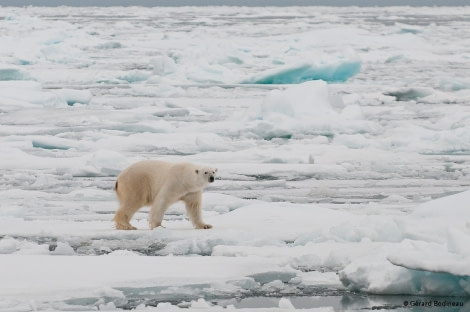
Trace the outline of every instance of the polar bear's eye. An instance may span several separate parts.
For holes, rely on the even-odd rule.
[[[208,173],[206,170],[205,174],[207,175]]]

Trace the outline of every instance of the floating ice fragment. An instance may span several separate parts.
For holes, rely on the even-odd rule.
[[[17,68],[11,65],[1,65],[0,63],[0,81],[22,80],[32,80],[31,76],[25,70]]]
[[[325,81],[317,80],[319,81],[313,81],[305,82],[299,85],[293,86],[283,91],[275,90],[270,93],[260,107],[259,118],[273,114],[280,114],[289,116],[294,118],[317,117],[326,117],[326,115],[337,115],[330,105],[328,85]]]
[[[268,272],[258,273],[251,276],[255,281],[263,285],[266,284],[272,283],[278,281],[282,284],[287,283],[296,276],[296,274],[292,272],[291,272],[269,271]]]
[[[52,143],[51,145],[51,141],[46,139],[46,140],[39,138],[37,140],[33,140],[32,142],[32,146],[35,148],[38,148],[52,150],[67,150],[71,148],[70,146],[60,144],[56,144]]]
[[[395,55],[388,58],[385,62],[386,63],[392,63],[405,62],[409,62],[409,58],[408,60],[404,55],[399,54],[401,55]]]
[[[222,65],[218,64],[213,64],[209,62],[202,62],[196,66],[192,66],[186,70],[186,75],[189,80],[199,83],[213,83],[217,84],[222,83],[229,81],[233,81],[234,73],[228,68]]]
[[[99,150],[91,154],[84,156],[82,162],[86,163],[85,164],[72,169],[72,176],[117,176],[123,168],[129,165],[127,159],[122,155],[116,152],[107,150]]]
[[[423,29],[420,27],[407,26],[409,25],[405,26],[404,26],[397,32],[400,34],[411,34],[415,35],[423,32]]]
[[[343,270],[339,272],[339,279],[348,290],[355,291],[360,291],[377,294],[417,294],[418,292],[412,282],[411,272],[403,268],[395,266],[385,261],[378,255],[368,255],[367,257],[361,258],[346,266]]]
[[[470,89],[470,79],[451,77],[453,78],[444,78],[440,81],[440,85],[439,88],[444,91],[458,91],[466,89]]]
[[[354,57],[336,60],[329,62],[303,62],[294,64],[286,65],[257,74],[242,81],[242,83],[253,84],[293,84],[300,83],[312,80],[323,80],[329,82],[344,82],[360,72],[361,66],[361,61],[356,55]]]
[[[389,196],[385,198],[384,198],[382,202],[385,203],[405,203],[410,202],[412,201],[403,196],[397,194],[393,194]]]
[[[160,111],[153,113],[154,116],[161,117],[180,117],[189,115],[189,110],[185,108],[167,108],[169,109],[164,109]]]
[[[42,85],[39,83],[31,81],[0,81],[0,100],[2,100],[2,105],[11,105],[19,108],[24,107],[28,107],[34,105],[41,105],[49,107],[66,107],[66,103],[62,97],[56,93],[52,92],[46,92],[42,90]]]
[[[359,105],[349,105],[345,107],[344,108],[341,113],[341,116],[346,119],[351,120],[364,120],[364,115]]]
[[[444,253],[434,248],[434,246],[428,244],[427,251],[417,246],[414,250],[405,249],[401,251],[403,253],[390,255],[387,259],[394,265],[413,270],[451,275],[453,279],[460,278],[470,277],[469,259],[460,257],[454,254]],[[428,251],[430,250],[434,251],[431,253]],[[462,294],[454,294],[458,296]]]
[[[167,56],[158,56],[154,58],[149,61],[153,64],[153,74],[162,76],[163,75],[167,75],[176,72],[177,68],[176,67],[175,61],[171,58]]]
[[[351,149],[362,149],[367,147],[370,146],[371,142],[370,140],[366,138],[363,134],[339,134],[341,135],[336,135],[333,140],[334,143],[343,145]]]
[[[405,87],[406,88],[402,88],[395,90],[389,91],[384,93],[384,95],[394,96],[395,97],[397,101],[407,101],[416,100],[430,95],[434,93],[434,89],[425,87],[413,87],[409,88]]]
[[[341,98],[336,95],[332,95],[326,82],[319,80],[315,81],[309,81],[289,87],[285,90],[272,90],[260,105],[251,107],[247,114],[247,118],[255,121],[250,130],[265,139],[280,138],[290,138],[295,134],[312,134],[331,135],[338,132],[351,134],[358,133],[376,133],[381,131],[381,126],[375,122],[364,120],[361,108],[356,105],[347,106],[342,109]],[[335,108],[331,103],[335,103]]]
[[[9,237],[5,237],[0,240],[0,254],[11,254],[15,252],[16,252],[18,245],[17,241],[13,238]]]
[[[211,305],[202,298],[200,298],[196,301],[192,301],[191,304],[191,308],[194,309],[206,309],[211,307]]]
[[[396,240],[394,244],[388,244],[379,250],[374,251],[366,257],[356,259],[349,264],[341,271],[339,276],[344,286],[351,290],[357,290],[371,293],[390,294],[439,295],[466,296],[470,295],[470,248],[470,236],[467,232],[466,222],[469,212],[467,203],[470,196],[470,192],[468,191],[423,204],[401,220],[400,225],[403,237],[410,237],[414,239]],[[390,228],[385,232],[391,232]]]
[[[67,104],[67,105],[72,106],[75,104],[89,104],[93,96],[92,95],[90,91],[86,90],[82,90],[68,89],[64,88],[56,92]]]
[[[182,310],[179,307],[168,302],[161,302],[157,304],[156,310],[161,311],[159,310],[166,311],[171,311],[178,310],[176,311]],[[143,307],[142,310],[144,310]],[[138,306],[137,308],[139,308]]]
[[[409,282],[416,291],[417,294],[430,295],[461,296],[466,296],[470,295],[470,281],[469,258],[464,258],[455,254],[446,253],[442,248],[437,247],[432,244],[422,242],[419,244],[415,243],[412,249],[407,246],[401,250],[387,257],[388,261],[398,267],[407,269],[411,278]]]
[[[222,152],[225,151],[229,151],[233,149],[222,137],[216,134],[212,133],[200,133],[196,138],[196,144],[200,149],[201,152],[212,151]]]
[[[65,44],[54,44],[52,45],[48,45],[41,49],[41,52],[47,60],[56,64],[67,64],[69,65],[74,64],[83,67],[91,65],[92,63],[85,54],[81,50]]]
[[[103,311],[115,311],[116,309],[116,307],[114,303],[112,302],[107,302],[109,303],[105,303],[99,304],[98,309],[98,310]]]
[[[136,257],[140,255],[136,253],[137,252],[126,250],[114,250],[116,251],[112,251],[109,253],[105,255],[108,256],[124,256],[128,257],[131,256]]]
[[[131,70],[131,71],[126,72],[121,75],[118,76],[117,79],[123,81],[130,83],[141,82],[147,80],[151,75],[151,73],[146,71],[135,70]]]
[[[59,242],[58,241],[57,246],[53,252],[51,253],[54,255],[75,255],[75,252],[73,248],[66,242]]]

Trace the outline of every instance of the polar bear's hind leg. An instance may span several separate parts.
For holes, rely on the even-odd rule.
[[[129,222],[133,215],[129,215],[126,211],[125,207],[121,206],[117,212],[116,213],[113,219],[115,223],[115,228],[118,230],[136,230],[137,228],[131,225]]]

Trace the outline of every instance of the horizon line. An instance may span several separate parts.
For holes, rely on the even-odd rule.
[[[343,7],[391,7],[395,6],[416,7],[447,7],[470,6],[469,0],[453,0],[451,4],[449,0],[433,0],[429,1],[421,0],[359,0],[296,0],[292,1],[286,0],[201,0],[197,1],[185,0],[97,0],[36,0],[0,0],[0,7],[56,7],[60,6],[79,7],[129,7],[133,6],[152,7],[172,7],[195,6],[201,7],[210,6],[258,7],[265,7],[310,6]]]

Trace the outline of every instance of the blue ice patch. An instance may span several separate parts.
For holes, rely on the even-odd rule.
[[[4,81],[23,80],[31,80],[31,79],[30,75],[26,72],[20,69],[12,68],[0,68],[0,81]]]
[[[357,60],[331,64],[323,64],[303,63],[287,66],[283,66],[279,68],[263,72],[255,75],[241,82],[243,83],[248,84],[296,84],[313,80],[323,80],[327,82],[344,82],[360,72],[361,66],[361,62]]]

